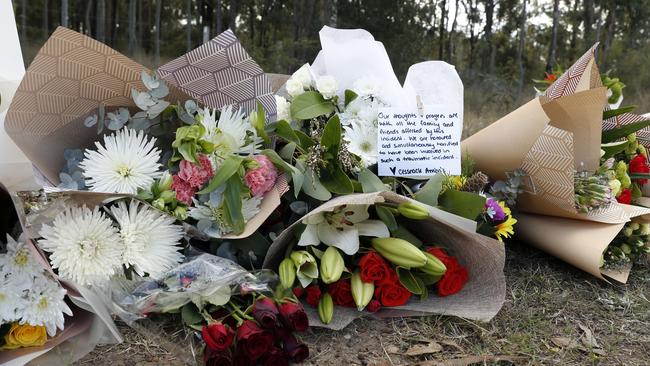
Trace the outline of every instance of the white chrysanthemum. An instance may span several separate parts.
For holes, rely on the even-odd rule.
[[[97,150],[85,150],[85,158],[79,165],[82,169],[87,184],[93,192],[125,193],[136,194],[139,188],[147,188],[162,174],[158,169],[162,166],[159,162],[161,151],[155,147],[156,138],[148,139],[144,132],[126,128],[104,137],[104,147],[99,142],[95,143]]]
[[[54,269],[58,268],[59,277],[70,280],[81,285],[98,285],[110,279],[122,265],[123,244],[116,228],[112,225],[112,221],[96,208],[92,210],[84,206],[69,208],[59,214],[51,225],[44,225],[39,234],[45,239],[40,241],[41,248],[51,253],[50,260]]]
[[[141,205],[138,201],[132,200],[128,205],[122,201],[111,207],[110,211],[120,228],[120,236],[124,246],[123,263],[127,266],[132,266],[136,273],[143,277],[145,273],[157,279],[182,260],[183,256],[179,251],[179,242],[183,235],[183,227],[174,224],[174,218],[145,205]]]
[[[365,76],[356,80],[353,85],[352,90],[357,93],[360,97],[369,96],[376,96],[380,93],[381,89],[381,85],[380,81],[376,78],[371,76]]]
[[[360,157],[362,162],[366,167],[377,163],[378,155],[377,128],[375,126],[368,122],[355,121],[348,126],[344,126],[344,138],[348,143],[347,147],[350,152]]]
[[[18,320],[19,318],[16,313],[16,309],[24,309],[26,305],[25,299],[21,296],[24,288],[19,288],[16,284],[8,278],[4,279],[0,277],[0,324],[11,322]]]
[[[232,154],[245,153],[247,154],[255,152],[260,146],[262,141],[256,134],[255,130],[241,108],[237,111],[230,105],[222,109],[218,121],[216,119],[216,110],[210,111],[207,107],[204,111],[202,123],[206,130],[206,134],[202,137],[215,145],[215,154],[221,158],[225,158]]]
[[[38,275],[34,280],[32,287],[29,292],[24,308],[17,310],[21,318],[20,324],[25,324],[45,326],[50,337],[56,334],[57,328],[63,330],[64,328],[64,313],[72,317],[72,312],[65,301],[66,290],[60,287],[58,283],[52,279],[43,275]]]
[[[7,235],[7,252],[0,256],[0,275],[5,274],[7,275],[15,281],[22,281],[19,279],[28,279],[37,274],[42,272],[43,268],[32,255],[32,254],[24,243],[25,242],[16,242],[11,236]]]

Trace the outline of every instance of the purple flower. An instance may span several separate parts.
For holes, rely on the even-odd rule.
[[[503,210],[497,201],[489,197],[486,201],[484,208],[486,214],[491,220],[496,222],[505,220],[505,214]]]

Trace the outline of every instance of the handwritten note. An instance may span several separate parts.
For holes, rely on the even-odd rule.
[[[378,117],[378,149],[379,155],[378,170],[379,176],[431,176],[441,172],[453,175],[460,174],[461,155],[460,142],[462,126],[461,112],[457,107],[437,106],[425,106],[422,115],[416,110],[407,110],[395,108],[385,108],[380,110]]]

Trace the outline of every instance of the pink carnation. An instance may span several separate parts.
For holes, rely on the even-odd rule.
[[[183,159],[180,164],[180,169],[178,176],[189,184],[193,188],[197,189],[207,182],[210,178],[214,176],[214,172],[209,158],[203,154],[199,154],[199,165]]]
[[[171,187],[176,193],[176,198],[177,200],[191,206],[193,195],[197,192],[188,182],[184,180],[178,175],[173,175],[173,181]]]
[[[246,184],[249,188],[253,196],[260,196],[272,189],[275,184],[278,174],[278,170],[268,157],[264,155],[256,155],[253,159],[258,163],[259,167],[255,169],[248,170],[244,178]]]

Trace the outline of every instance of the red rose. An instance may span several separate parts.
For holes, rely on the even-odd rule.
[[[412,293],[409,291],[398,281],[394,283],[385,283],[381,285],[375,289],[375,296],[380,302],[382,306],[389,307],[400,306],[406,304],[411,297]]]
[[[243,347],[237,347],[235,351],[234,352],[233,361],[231,365],[244,366],[254,366],[258,363],[254,360],[251,360],[247,354]]]
[[[305,291],[302,287],[296,287],[292,289],[293,294],[298,298],[300,298],[304,295]]]
[[[368,305],[366,306],[366,310],[367,310],[372,313],[374,313],[380,310],[381,306],[381,302],[375,299],[372,299]]]
[[[223,351],[213,350],[206,347],[203,357],[206,366],[229,366],[233,364],[232,354],[229,350]]]
[[[272,334],[259,327],[255,321],[249,320],[245,320],[237,330],[237,348],[245,353],[250,360],[257,360],[271,348],[273,344],[273,338]]]
[[[446,265],[446,263],[451,257],[446,252],[443,248],[437,247],[429,247],[425,249],[428,253],[436,257]]]
[[[306,331],[309,325],[308,317],[301,303],[285,302],[279,306],[280,314],[283,322],[290,330],[299,332]]]
[[[303,343],[298,341],[293,335],[290,335],[284,339],[283,343],[283,347],[284,351],[289,357],[292,362],[299,363],[303,361],[309,357],[309,350],[307,345]]]
[[[277,327],[279,312],[276,302],[266,296],[265,298],[259,299],[254,303],[252,313],[253,318],[265,329],[273,329]]]
[[[322,295],[322,293],[320,287],[315,285],[313,285],[306,288],[306,302],[310,305],[314,307],[317,307],[319,302]]]
[[[449,266],[446,272],[440,280],[436,284],[438,296],[446,296],[458,293],[460,291],[461,291],[465,284],[468,280],[469,275],[467,269],[459,264],[450,270]]]
[[[273,347],[264,358],[263,366],[288,366],[289,362],[286,354],[280,349],[276,347]]]
[[[618,197],[616,197],[616,198],[619,203],[626,204],[630,204],[632,200],[632,191],[628,188],[622,190]]]
[[[368,283],[373,282],[380,281],[384,279],[389,276],[388,272],[390,267],[383,257],[376,252],[372,251],[363,256],[359,261],[360,275],[362,281]]]
[[[350,279],[342,279],[338,281],[333,283],[328,286],[328,292],[331,296],[334,304],[341,306],[352,307],[356,307],[353,297],[352,298]]]
[[[642,155],[638,154],[631,159],[629,165],[629,169],[630,173],[646,174],[650,173],[650,168],[647,158]],[[648,179],[634,179],[640,185],[645,185],[648,181]]]
[[[382,279],[375,282],[375,286],[380,286],[384,284],[392,284],[399,283],[399,279],[396,270],[389,266],[387,268],[386,275],[387,276]]]
[[[213,323],[202,327],[202,337],[206,344],[207,348],[218,351],[223,351],[229,348],[233,341],[235,333],[229,326],[222,323]]]

